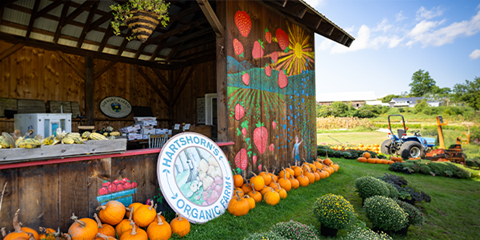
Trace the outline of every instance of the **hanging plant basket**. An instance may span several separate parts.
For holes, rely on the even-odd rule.
[[[158,19],[160,15],[157,15],[151,12],[139,10],[135,10],[126,14],[133,16],[126,19],[125,23],[132,31],[132,36],[137,39],[143,43],[145,43],[160,22]]]
[[[143,43],[145,43],[159,24],[162,24],[165,28],[169,20],[168,9],[171,3],[167,3],[163,0],[130,0],[123,5],[117,4],[110,6],[114,17],[111,23],[114,32],[117,36],[121,34],[120,26],[126,26],[132,30],[132,35],[127,37],[127,41],[136,38]]]

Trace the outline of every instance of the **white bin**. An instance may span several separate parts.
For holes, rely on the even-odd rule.
[[[71,132],[72,120],[72,113],[39,113],[35,114],[14,114],[14,128],[20,130],[23,135],[30,129],[34,129],[34,136],[40,134],[44,138],[52,135],[56,135],[56,129],[59,128],[68,133]]]

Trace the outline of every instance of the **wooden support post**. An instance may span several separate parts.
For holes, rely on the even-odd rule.
[[[87,55],[85,58],[85,109],[86,119],[87,125],[92,126],[94,125],[94,64],[93,57]]]
[[[217,114],[218,141],[223,142],[228,140],[228,124],[227,97],[227,83],[226,48],[226,43],[225,34],[221,37],[216,37],[216,47],[217,45],[216,53],[217,65],[216,69],[217,97]],[[222,22],[226,22],[226,1],[218,1],[216,5],[217,5],[217,15],[221,23]]]

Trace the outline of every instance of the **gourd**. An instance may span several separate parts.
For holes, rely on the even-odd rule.
[[[238,193],[235,193],[236,197],[232,198],[229,203],[228,207],[228,211],[233,215],[237,216],[241,216],[246,215],[249,211],[250,207],[248,202],[249,201],[244,198],[240,197]]]
[[[147,234],[150,239],[161,240],[169,240],[172,234],[172,230],[170,224],[167,223],[164,218],[161,214],[161,212],[157,214],[157,216],[156,221],[152,222],[148,227],[147,230]]]
[[[100,210],[98,216],[102,222],[109,224],[113,226],[116,225],[122,221],[125,215],[126,211],[125,207],[122,203],[118,201],[113,200],[108,202],[104,205],[103,206],[99,206],[96,210]]]
[[[147,227],[150,223],[154,221],[157,213],[153,205],[153,201],[152,200],[149,207],[149,205],[145,205],[141,206],[135,211],[134,212],[133,219],[136,224],[140,227]]]
[[[85,218],[79,219],[73,213],[71,218],[75,222],[70,226],[68,230],[68,234],[71,236],[72,240],[94,239],[98,232],[98,227],[96,221],[93,220],[89,218]]]
[[[182,218],[177,212],[177,216],[176,218],[172,220],[170,224],[172,229],[172,233],[175,233],[182,237],[186,236],[190,231],[190,222],[184,218]]]
[[[106,224],[102,224],[102,223],[98,217],[96,213],[94,213],[94,219],[96,220],[98,228],[98,233],[101,234],[108,236],[115,237],[115,230],[112,225],[105,223]]]
[[[255,191],[255,190],[252,186],[252,191],[248,193],[249,196],[253,199],[254,199],[255,202],[261,202],[262,198],[262,194],[259,192]],[[250,184],[253,185],[253,184],[254,183]]]
[[[15,214],[13,220],[14,232],[9,233],[8,235],[4,236],[3,240],[30,240],[35,239],[32,233],[27,233],[21,230],[21,227],[18,221],[18,218],[20,209],[18,209]],[[2,234],[4,230],[2,227]]]
[[[146,232],[142,229],[135,226],[137,225],[132,221],[131,220],[130,224],[132,227],[132,229],[123,233],[120,237],[120,240],[148,240],[148,236]]]

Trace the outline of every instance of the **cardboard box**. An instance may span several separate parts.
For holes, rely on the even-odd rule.
[[[149,135],[145,134],[144,136],[143,134],[143,139],[149,139]]]
[[[140,125],[134,125],[132,126],[128,126],[120,129],[121,132],[124,133],[135,133],[142,128],[141,127]]]
[[[140,134],[148,135],[152,134],[156,134],[156,132],[155,128],[143,128],[140,130]]]
[[[147,121],[156,121],[156,117],[134,117],[134,121],[136,122]]]
[[[155,134],[168,134],[168,131],[170,130],[166,129],[157,129],[159,128],[155,129]]]
[[[128,140],[138,140],[143,139],[143,135],[141,134],[133,133],[129,133],[128,136]]]
[[[136,124],[143,126],[157,126],[158,122],[156,121],[138,121],[140,122],[136,122]]]

